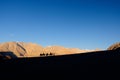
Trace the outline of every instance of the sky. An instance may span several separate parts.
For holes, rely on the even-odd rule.
[[[44,47],[53,45],[57,45],[66,47],[71,48],[90,49],[94,49],[98,48],[102,49],[106,49],[111,45],[117,42],[120,42],[120,0],[0,0],[0,43],[5,42],[13,41],[28,42],[36,43]]]

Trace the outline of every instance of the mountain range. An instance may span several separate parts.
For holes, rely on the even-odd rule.
[[[19,42],[3,42],[5,43],[0,43],[0,52],[11,52],[18,57],[33,57],[44,56],[59,55],[65,55],[69,54],[82,53],[94,51],[97,51],[95,50],[84,50],[77,48],[67,48],[60,46],[51,46],[43,47],[40,45],[33,43]]]

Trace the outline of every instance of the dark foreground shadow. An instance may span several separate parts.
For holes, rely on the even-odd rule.
[[[41,57],[31,58],[22,58],[6,60],[1,60],[0,63],[0,75],[3,76],[16,77],[16,76],[20,78],[23,77],[29,78],[32,77],[40,79],[41,78],[47,78],[51,79],[51,77],[53,78],[58,77],[55,79],[58,79],[64,76],[64,77],[68,79],[72,78],[77,79],[77,78],[80,79],[84,77],[85,78],[92,77],[96,77],[102,78],[107,76],[107,78],[111,77],[116,78],[118,75],[119,77],[120,69],[120,54],[119,50],[113,50],[109,51],[104,51],[94,52],[79,54],[70,55],[58,56]]]
[[[18,58],[17,57],[13,52],[0,52],[0,61],[3,60],[1,61],[14,58]]]

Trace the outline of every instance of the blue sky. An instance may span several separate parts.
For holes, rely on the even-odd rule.
[[[27,42],[31,42],[39,44],[45,47],[45,46],[54,45],[58,45],[71,48],[90,49],[97,49],[95,48],[105,49],[109,47],[112,44],[120,41],[120,1],[118,0],[0,0],[0,29],[1,27],[0,36],[0,42],[17,41]]]

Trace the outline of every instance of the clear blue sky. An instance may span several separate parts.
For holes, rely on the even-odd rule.
[[[45,47],[45,46],[54,45],[58,45],[71,48],[90,49],[100,48],[101,49],[105,49],[115,42],[119,42],[120,40],[120,0],[0,0],[0,42],[16,41],[31,42],[39,44]]]

